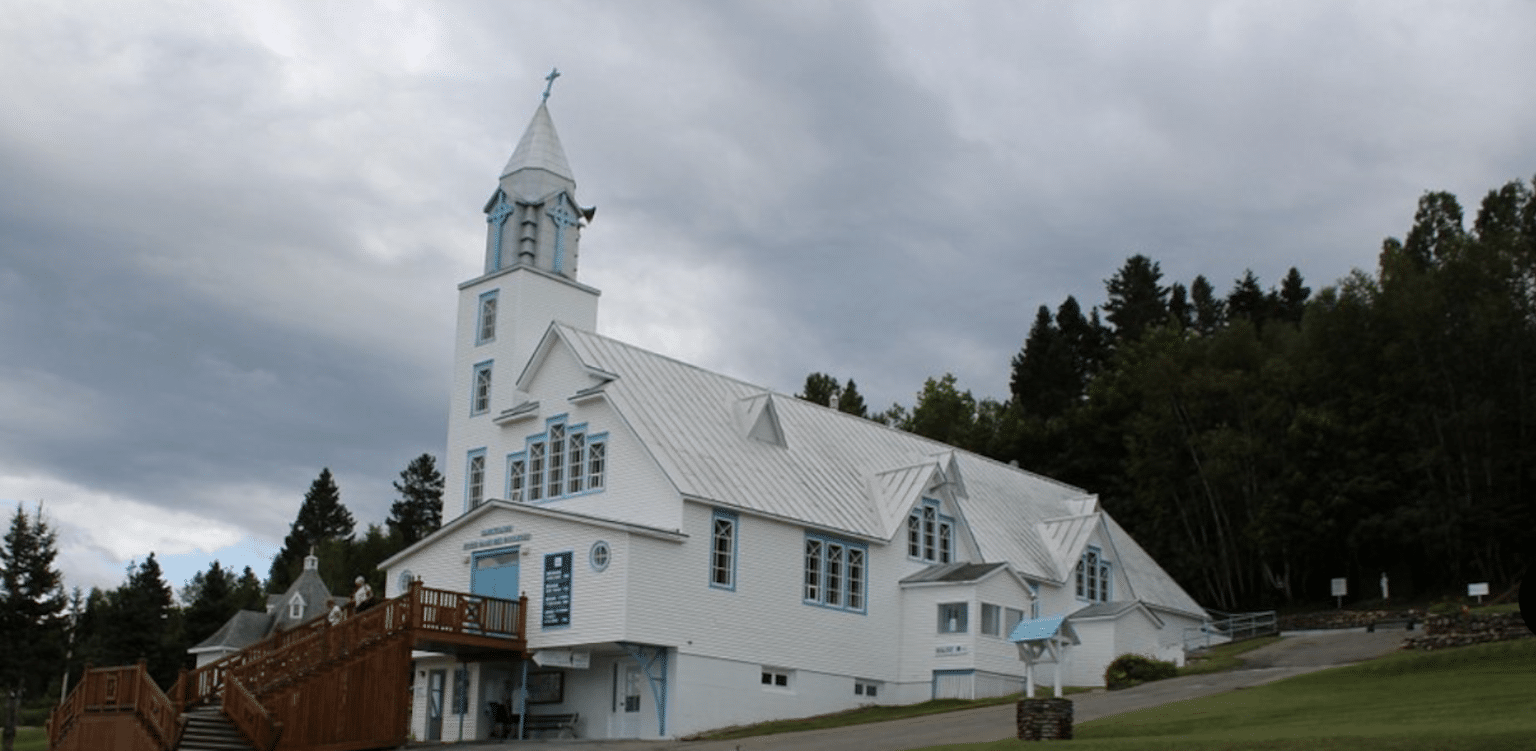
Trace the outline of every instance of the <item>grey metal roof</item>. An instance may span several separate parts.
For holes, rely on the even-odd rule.
[[[546,106],[541,103],[523,134],[502,172],[503,177],[522,169],[540,169],[574,182],[573,176],[560,140]]]
[[[1085,607],[1071,613],[1070,617],[1078,619],[1115,616],[1134,608],[1138,604],[1134,601],[1115,601],[1103,603],[1096,603]]]
[[[245,610],[237,612],[216,632],[189,650],[191,652],[209,651],[219,649],[229,649],[238,650],[263,638],[270,630],[273,618],[269,613]]]
[[[757,386],[577,328],[555,322],[524,373],[526,378],[556,347],[565,346],[595,380],[606,381],[602,393],[633,430],[683,497],[742,509],[872,540],[891,541],[903,527],[907,513],[927,489],[939,487],[961,512],[984,560],[1010,563],[1022,576],[1062,584],[1099,518],[1106,520],[1137,599],[1197,614],[1202,611],[1123,530],[1099,510],[1095,498],[1081,489],[934,441]],[[770,431],[760,424],[764,419],[774,421]]]
[[[931,566],[902,579],[900,583],[941,582],[971,582],[976,581],[1007,565],[1002,562],[982,563],[957,562]]]
[[[330,609],[333,602],[345,602],[347,598],[332,595],[316,569],[305,568],[284,593],[276,598],[276,608],[273,614],[273,630],[285,630],[325,615]],[[295,593],[303,598],[304,606],[298,618],[290,617],[289,606]],[[269,607],[273,602],[273,598],[269,597]]]

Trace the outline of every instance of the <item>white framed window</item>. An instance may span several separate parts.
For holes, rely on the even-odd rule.
[[[527,462],[525,453],[508,455],[507,466],[507,485],[506,494],[508,500],[516,502],[524,501],[524,474],[526,470]]]
[[[588,465],[587,480],[587,487],[590,491],[605,488],[606,451],[606,442],[600,440],[596,437],[592,437],[587,447],[587,461]]]
[[[807,534],[804,551],[803,600],[808,604],[815,604],[847,611],[862,612],[866,611],[867,573],[867,547],[832,537]]]
[[[466,493],[467,505],[471,510],[484,502],[485,464],[486,453],[484,448],[471,451],[468,456],[466,475]]]
[[[302,618],[305,606],[302,596],[296,593],[291,599],[289,603],[289,618],[295,620]]]
[[[1011,635],[1018,624],[1024,620],[1024,614],[1022,610],[1013,608],[1005,608],[1004,630],[1002,634],[1006,637]]]
[[[878,696],[880,686],[883,682],[863,679],[855,679],[854,688],[854,694],[857,696],[863,696],[869,698],[874,698]]]
[[[573,494],[580,493],[583,488],[585,471],[584,456],[586,435],[580,432],[572,432],[567,438],[568,450],[568,457],[567,464],[569,471],[568,493]]]
[[[491,398],[493,361],[485,361],[474,366],[471,406],[471,415],[477,415],[489,411]]]
[[[477,335],[476,344],[484,344],[495,340],[496,332],[498,290],[483,293],[479,298]]]
[[[710,586],[734,591],[736,584],[736,560],[738,517],[733,513],[721,510],[715,510],[712,519],[710,565]]]
[[[949,563],[954,559],[954,519],[940,514],[938,500],[924,499],[921,505],[910,512],[907,524],[907,545],[909,558],[930,562]]]
[[[1102,558],[1102,552],[1099,548],[1090,546],[1083,553],[1077,565],[1075,580],[1077,598],[1092,602],[1109,602],[1111,594],[1111,564]]]
[[[1002,615],[1000,606],[994,604],[982,603],[981,608],[981,633],[990,636],[1001,636]]]
[[[1032,596],[1029,608],[1030,612],[1030,618],[1035,621],[1041,617],[1040,585],[1038,582],[1030,581],[1028,583]]]
[[[762,667],[760,671],[760,683],[764,688],[788,689],[792,688],[792,679],[793,671],[781,668],[767,667]]]
[[[542,494],[545,460],[545,443],[541,441],[535,441],[528,444],[527,454],[528,458],[526,489],[529,501],[536,501],[542,498]]]
[[[593,543],[589,553],[589,562],[594,571],[599,572],[605,571],[612,559],[611,547],[607,541],[599,540]]]
[[[565,455],[565,447],[566,426],[562,423],[553,423],[548,426],[547,432],[548,438],[548,457],[547,464],[548,488],[547,497],[554,498],[563,495],[563,474]]]
[[[565,414],[548,419],[544,432],[526,439],[524,451],[508,455],[507,495],[510,500],[530,502],[555,499],[604,489],[605,479],[607,433],[589,434],[585,423],[567,424]]]
[[[968,602],[959,603],[942,603],[937,606],[938,616],[938,633],[968,633]]]

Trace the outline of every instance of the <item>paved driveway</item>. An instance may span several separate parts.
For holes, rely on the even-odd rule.
[[[876,749],[894,751],[944,744],[986,742],[1015,736],[1015,708],[1012,704],[929,716],[840,728],[761,736],[728,741],[533,741],[520,743],[457,745],[465,751],[537,746],[563,749],[604,749],[608,751],[843,751],[854,749]],[[1302,632],[1247,654],[1247,669],[1159,681],[1116,692],[1100,691],[1072,696],[1076,723],[1117,714],[1267,683],[1324,668],[1374,658],[1399,649],[1406,634],[1402,631],[1390,629],[1368,634],[1361,630],[1342,632]]]

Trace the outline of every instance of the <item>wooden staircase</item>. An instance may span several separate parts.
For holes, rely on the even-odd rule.
[[[184,715],[185,721],[180,741],[176,748],[180,751],[258,751],[244,737],[229,718],[218,707],[204,707],[191,710]]]
[[[51,716],[49,724],[50,749],[57,751],[291,751],[356,751],[400,746],[408,736],[412,647],[425,647],[440,651],[493,649],[521,653],[526,650],[526,597],[513,601],[422,587],[418,581],[404,594],[331,624],[324,618],[268,637],[235,654],[192,671],[183,671],[167,697],[149,678],[144,663],[128,668],[88,669],[79,685]]]

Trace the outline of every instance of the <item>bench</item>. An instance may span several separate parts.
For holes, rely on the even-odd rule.
[[[1398,618],[1385,619],[1371,622],[1367,627],[1367,632],[1372,634],[1376,630],[1377,626],[1403,626],[1406,630],[1410,631],[1414,630],[1417,619],[1410,617]]]
[[[523,727],[526,732],[540,732],[548,730],[556,730],[558,735],[559,731],[570,730],[572,738],[576,737],[576,725],[579,720],[579,713],[561,714],[528,715],[523,718]]]

